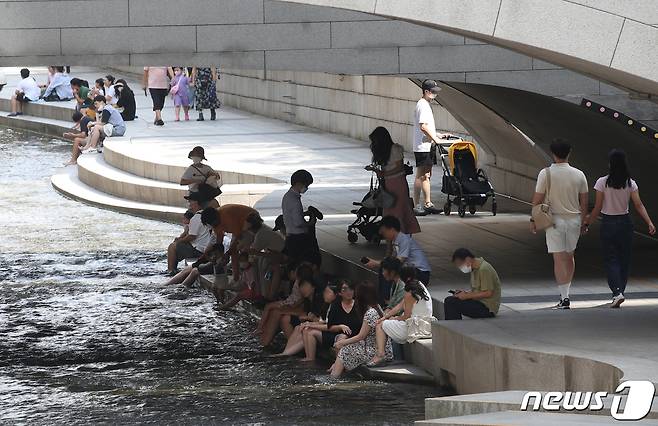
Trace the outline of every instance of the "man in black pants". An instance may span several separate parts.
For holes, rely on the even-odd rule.
[[[461,247],[454,252],[452,260],[456,267],[464,273],[470,274],[471,291],[456,290],[452,296],[447,297],[444,301],[445,320],[461,320],[463,315],[473,318],[488,318],[493,317],[498,313],[501,296],[501,289],[499,276],[493,267],[482,258],[476,258],[470,250]]]
[[[285,247],[283,253],[294,263],[305,261],[309,262],[319,267],[321,263],[321,257],[315,233],[315,225],[318,219],[322,220],[322,214],[315,208],[309,207],[308,212],[304,212],[301,200],[301,195],[305,193],[313,182],[313,177],[307,170],[298,170],[291,175],[291,187],[282,200],[282,210],[286,233]],[[309,220],[305,220],[305,216],[309,216]]]

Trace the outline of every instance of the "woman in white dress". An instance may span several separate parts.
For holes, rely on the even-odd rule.
[[[433,318],[432,300],[426,286],[415,278],[415,269],[406,266],[401,272],[401,278],[405,283],[405,292],[403,300],[398,305],[377,321],[376,330],[377,353],[368,364],[368,366],[377,366],[386,361],[386,343],[390,338],[397,343],[402,344],[411,343],[419,339],[431,337],[431,325]],[[400,315],[394,315],[403,308],[404,312]]]

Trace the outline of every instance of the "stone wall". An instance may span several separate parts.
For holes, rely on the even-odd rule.
[[[413,117],[415,105],[420,96],[420,89],[407,78],[382,76],[352,76],[305,72],[222,70],[218,91],[225,105],[329,132],[345,135],[366,142],[371,131],[378,126],[386,126],[395,141],[403,145],[407,151],[412,151]],[[466,130],[455,118],[439,105],[433,105],[436,125],[439,130],[466,135]]]

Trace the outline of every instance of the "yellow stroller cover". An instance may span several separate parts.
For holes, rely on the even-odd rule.
[[[448,150],[448,154],[450,165],[450,171],[453,176],[455,172],[454,153],[457,150],[470,150],[473,156],[475,161],[475,166],[477,170],[478,158],[476,145],[472,142],[466,141],[459,141],[451,144]]]

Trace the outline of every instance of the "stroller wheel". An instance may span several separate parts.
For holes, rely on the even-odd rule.
[[[458,208],[458,214],[461,218],[465,217],[466,211],[466,206],[464,205],[460,205]]]
[[[493,216],[496,216],[497,212],[497,202],[494,201],[492,204],[492,206],[491,211]]]
[[[358,235],[356,232],[350,231],[348,233],[348,241],[351,243],[356,243],[358,240]]]
[[[469,212],[471,215],[475,215],[476,211],[476,207],[474,206],[469,206]]]
[[[447,217],[448,216],[451,214],[451,204],[450,202],[446,202],[444,205],[444,213]]]

